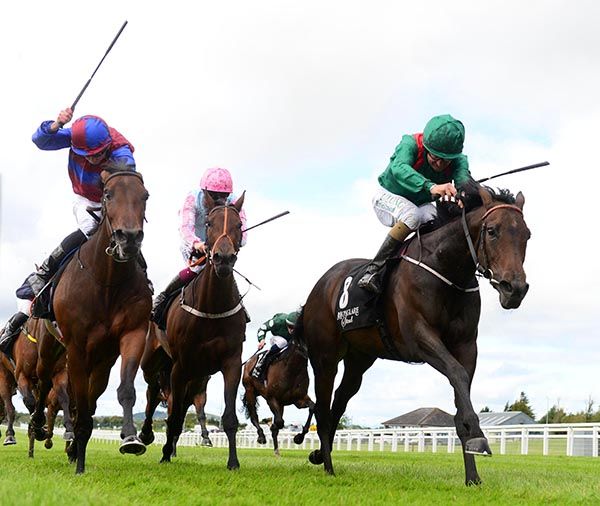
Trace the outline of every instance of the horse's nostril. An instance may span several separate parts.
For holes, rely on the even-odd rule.
[[[501,290],[505,292],[510,293],[513,291],[513,287],[510,282],[505,281],[501,281],[499,284]]]

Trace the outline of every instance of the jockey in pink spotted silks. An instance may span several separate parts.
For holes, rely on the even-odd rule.
[[[72,120],[73,112],[68,108],[61,111],[56,120],[43,121],[32,136],[32,141],[41,150],[52,150],[68,149],[68,171],[75,197],[73,209],[78,229],[67,236],[42,264],[25,281],[17,291],[18,303],[18,312],[10,318],[0,335],[0,349],[11,358],[12,346],[19,334],[21,328],[29,317],[31,302],[47,284],[57,271],[61,263],[69,253],[81,246],[97,229],[101,211],[102,183],[100,172],[110,163],[123,163],[129,170],[135,170],[134,149],[131,143],[115,129],[108,126],[104,120],[96,116],[84,116],[76,120],[70,128],[62,128]],[[92,212],[98,220],[93,217]]]
[[[164,304],[169,300],[171,295],[185,287],[203,268],[205,264],[197,265],[189,261],[193,258],[202,258],[206,253],[205,245],[206,237],[206,230],[207,208],[205,200],[206,195],[210,196],[216,205],[227,205],[232,204],[237,200],[237,196],[233,194],[233,183],[231,175],[227,169],[216,167],[207,169],[201,179],[199,188],[190,192],[185,199],[180,212],[180,229],[181,243],[180,248],[186,267],[173,278],[164,291],[156,296],[153,308],[153,318],[161,314]],[[240,216],[244,229],[246,222],[245,210],[241,210]],[[246,234],[242,233],[242,247],[246,242]]]

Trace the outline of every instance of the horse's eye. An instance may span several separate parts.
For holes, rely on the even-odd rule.
[[[237,224],[237,228],[240,229],[242,228],[242,223],[238,223],[240,224]]]
[[[498,233],[497,228],[492,226],[486,228],[486,231],[489,237],[493,238],[497,237]]]
[[[107,190],[105,190],[104,193],[104,199],[107,200],[111,200],[111,199],[113,195],[111,191]]]

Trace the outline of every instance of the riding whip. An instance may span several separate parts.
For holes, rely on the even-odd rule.
[[[501,176],[515,173],[533,169],[536,168],[549,165],[549,161],[542,162],[515,169],[495,175],[481,179],[477,180],[478,184]]]
[[[272,217],[257,224],[247,228],[242,231],[243,232],[247,232],[247,231],[262,225],[279,218],[286,215],[290,213],[289,211],[285,211],[281,213]]]
[[[106,57],[114,45],[126,26],[129,21],[125,21],[114,38],[97,66],[84,86],[81,90],[71,106],[71,109],[74,111],[77,104],[91,82],[91,81],[103,62]]]

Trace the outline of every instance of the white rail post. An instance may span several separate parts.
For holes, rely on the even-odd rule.
[[[394,430],[392,437],[391,451],[393,452],[397,452],[398,448],[398,443],[397,445],[398,439],[398,433],[395,431]]]
[[[433,431],[435,432],[432,432],[432,453],[436,453],[437,451],[437,435],[438,435],[437,431]]]
[[[409,435],[408,431],[405,430],[404,435],[404,450],[405,452],[409,452],[410,450],[410,446]]]
[[[592,430],[592,456],[594,457],[598,457],[598,452],[599,434],[598,432],[599,428],[598,426],[594,426]]]
[[[504,429],[501,429],[500,434],[500,454],[505,456],[506,452],[506,433]]]
[[[528,439],[528,435],[529,433],[527,428],[523,427],[521,430],[521,454],[523,455],[527,455],[528,453],[528,444],[529,440]]]
[[[543,437],[543,455],[545,456],[549,455],[549,439],[550,441],[549,434],[549,428],[547,424],[544,428]]]
[[[572,456],[573,454],[574,440],[574,431],[572,427],[568,427],[567,432],[567,456]]]

